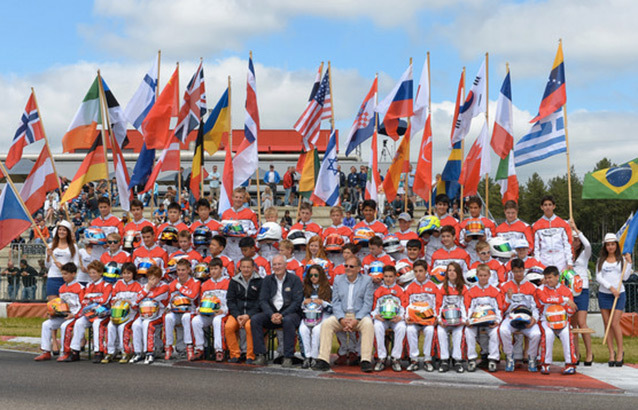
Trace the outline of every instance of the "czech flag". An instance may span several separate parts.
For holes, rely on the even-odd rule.
[[[0,250],[7,245],[14,239],[19,236],[31,226],[31,221],[27,212],[24,208],[15,191],[11,184],[7,184],[0,195]]]

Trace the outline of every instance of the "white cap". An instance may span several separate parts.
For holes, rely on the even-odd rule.
[[[616,242],[618,242],[618,240],[617,236],[613,233],[607,233],[604,238],[603,243]]]
[[[515,242],[514,247],[515,249],[524,248],[528,248],[529,246],[529,244],[527,240],[523,238],[521,239],[519,239]]]

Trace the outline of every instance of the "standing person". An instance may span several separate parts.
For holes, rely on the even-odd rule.
[[[219,193],[221,176],[218,170],[218,169],[217,165],[213,165],[212,171],[213,172],[209,175],[211,179],[209,185],[211,192],[211,199],[215,199],[215,200],[219,199]]]
[[[75,244],[72,232],[71,224],[67,221],[63,219],[58,225],[54,235],[53,241],[47,246],[47,253],[46,264],[49,269],[47,275],[47,285],[46,289],[47,301],[51,300],[58,297],[58,291],[64,282],[60,268],[68,262],[72,262],[76,266],[80,266],[78,249]]]
[[[339,183],[340,181],[339,187],[339,191],[340,197],[344,198],[343,197],[347,187],[347,181],[345,173],[341,170],[341,166],[337,164],[337,172],[339,176]]]
[[[222,221],[238,221],[242,227],[242,236],[227,236],[227,246],[225,249],[227,256],[234,260],[239,260],[242,256],[241,251],[239,247],[239,243],[242,237],[252,236],[257,233],[258,225],[258,220],[256,214],[244,204],[244,201],[246,192],[245,188],[240,187],[233,189],[232,207],[223,212]],[[237,232],[232,235],[240,235]]]
[[[361,199],[357,189],[359,180],[359,176],[355,166],[350,167],[350,172],[347,177],[347,186],[349,191],[352,198],[357,202]]]
[[[506,238],[512,247],[520,240],[525,239],[528,244],[533,244],[533,239],[532,228],[526,223],[518,219],[518,204],[512,200],[508,200],[504,205],[504,214],[506,220],[495,228],[495,235]],[[533,248],[533,245],[529,247]]]
[[[370,315],[372,310],[374,290],[372,280],[369,276],[361,274],[361,261],[354,256],[347,259],[344,264],[345,274],[336,277],[333,288],[333,316],[325,320],[322,324],[320,340],[320,353],[313,370],[325,371],[330,369],[330,355],[332,348],[333,335],[339,331],[349,332],[354,331],[360,332],[361,354],[361,371],[368,373],[373,371],[372,358],[372,353],[374,341],[374,327]]]
[[[38,276],[37,270],[29,265],[28,264],[26,259],[22,259],[20,262],[20,273],[22,280],[23,289],[22,290],[22,300],[34,300],[36,291],[36,280]]]
[[[286,268],[286,261],[283,256],[278,255],[273,258],[272,263],[273,274],[263,279],[260,292],[259,301],[261,312],[251,317],[254,352],[257,358],[255,362],[256,365],[267,365],[266,348],[263,335],[265,329],[283,328],[284,359],[281,367],[288,368],[292,367],[295,349],[296,333],[301,321],[301,306],[303,299],[303,286],[300,279],[293,273],[289,273]]]
[[[8,292],[10,300],[15,300],[18,294],[20,284],[19,275],[19,268],[15,267],[12,261],[8,261],[7,267],[1,274],[2,276],[6,276],[8,281]]]
[[[573,262],[571,244],[572,236],[571,229],[566,221],[554,214],[554,211],[556,207],[554,198],[550,195],[542,197],[540,206],[544,214],[540,219],[533,224],[532,229],[534,236],[534,255],[544,266],[555,266],[561,271],[566,268],[573,269]]]
[[[263,179],[264,183],[268,185],[271,189],[274,203],[276,203],[277,185],[281,182],[281,178],[277,171],[274,169],[274,165],[270,165],[269,170],[264,175]]]
[[[620,321],[621,317],[625,310],[626,298],[625,288],[620,279],[624,281],[628,279],[632,272],[632,263],[631,254],[625,254],[623,259],[617,237],[612,233],[607,233],[604,238],[603,245],[596,266],[596,280],[599,284],[598,296],[599,304],[606,330],[609,321],[611,320],[611,325],[607,339],[607,345],[609,352],[609,366],[622,367],[624,360],[623,337]],[[613,317],[610,317],[614,299],[618,298]],[[618,350],[614,351],[614,338]],[[620,282],[620,288],[617,287]]]
[[[576,273],[582,280],[582,291],[579,295],[574,297],[574,302],[578,309],[571,319],[572,328],[588,328],[587,321],[587,315],[589,304],[589,275],[588,264],[592,251],[591,244],[581,231],[579,231],[574,221],[570,219],[569,223],[572,230],[573,240],[572,239],[573,268]],[[585,348],[584,366],[591,366],[594,358],[591,343],[591,335],[583,332],[582,336]],[[575,350],[579,361],[581,360],[578,343],[575,343]]]
[[[286,173],[284,174],[283,181],[283,187],[285,191],[284,204],[287,207],[290,203],[290,195],[292,191],[294,183],[294,166],[289,166]]]
[[[99,197],[97,201],[99,213],[100,215],[91,222],[90,226],[101,228],[105,235],[112,233],[118,233],[120,237],[124,234],[122,221],[111,213],[111,203],[108,197]],[[91,255],[94,260],[99,260],[102,254],[106,252],[106,245],[102,246],[94,246]]]
[[[460,246],[464,248],[470,256],[471,262],[473,263],[479,260],[476,248],[478,241],[483,240],[487,241],[494,236],[496,226],[494,222],[486,217],[481,217],[482,202],[478,196],[473,196],[468,199],[467,204],[470,216],[458,224],[457,235],[457,239]]]
[[[357,189],[359,194],[359,198],[364,198],[365,189],[367,182],[367,167],[363,165],[360,166],[360,171],[358,175],[358,184]]]

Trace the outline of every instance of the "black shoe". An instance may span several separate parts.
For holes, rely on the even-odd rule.
[[[608,362],[608,366],[610,367],[614,367],[616,362],[615,363],[615,359],[616,353],[614,352],[613,356],[614,360],[611,360],[612,359],[610,354],[610,359]]]
[[[257,355],[256,360],[252,363],[255,365],[259,366],[263,366],[267,365],[267,359],[265,355],[261,354],[259,355]]]
[[[95,353],[92,362],[96,364],[102,363],[101,362],[101,361],[104,357],[103,353],[101,352],[97,352],[99,353]]]
[[[579,352],[576,363],[575,362],[575,366],[579,366],[581,361],[581,356]]]
[[[319,359],[317,359],[315,363],[312,367],[312,370],[317,371],[326,371],[330,370],[330,364],[327,362],[323,360]]]
[[[362,360],[360,363],[361,371],[365,373],[369,373],[373,371],[374,367],[372,363],[370,361],[366,361]]]
[[[439,373],[444,373],[448,371],[449,369],[449,361],[447,360],[443,360],[445,361],[441,361],[441,362],[438,369]]]
[[[591,367],[594,360],[594,355],[592,352],[592,360],[590,361],[584,361],[584,366],[587,367]]]
[[[302,364],[301,368],[303,369],[307,369],[311,367],[311,359],[309,358],[305,358]]]
[[[623,356],[621,360],[619,361],[615,361],[615,367],[622,367],[624,363],[624,353],[623,351]]]
[[[80,360],[79,351],[72,351],[72,352],[68,357],[61,361],[66,362],[75,362]]]
[[[228,361],[228,363],[230,363],[234,364],[239,363],[239,358],[235,357],[231,357]]]

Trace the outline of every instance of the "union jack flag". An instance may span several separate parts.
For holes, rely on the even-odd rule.
[[[316,142],[318,138],[320,129],[321,121],[331,117],[330,73],[328,68],[323,78],[315,95],[310,99],[306,108],[293,127],[303,136],[304,151],[309,151]]]
[[[14,137],[6,159],[5,164],[9,170],[22,158],[23,147],[45,138],[37,107],[34,93],[32,92],[28,101],[24,112],[21,117],[20,124],[16,132]]]
[[[184,101],[179,114],[177,126],[175,128],[175,135],[182,143],[186,142],[189,133],[199,126],[202,117],[206,111],[206,99],[204,78],[202,62],[199,66],[195,73],[189,82],[185,91],[184,97]]]

